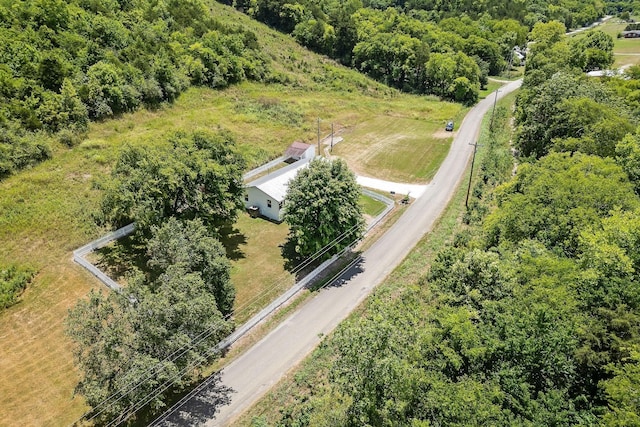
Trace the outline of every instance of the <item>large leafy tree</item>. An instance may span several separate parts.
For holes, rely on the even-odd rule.
[[[216,226],[235,219],[242,206],[241,195],[243,190],[242,175],[244,160],[235,148],[233,139],[230,134],[199,131],[190,135],[179,133],[170,138],[169,144],[147,148],[130,146],[124,149],[112,173],[112,181],[107,184],[102,206],[104,220],[118,227],[133,221],[144,230],[170,217],[185,219],[201,218],[207,226]]]
[[[300,259],[316,253],[329,244],[334,244],[324,253],[328,256],[336,253],[363,236],[365,225],[362,210],[359,204],[360,190],[354,175],[342,159],[333,160],[315,159],[290,182],[284,205],[284,220],[291,228],[285,249],[292,252],[284,254],[292,259]]]
[[[155,275],[159,275],[172,266],[179,266],[187,272],[196,272],[200,274],[209,293],[215,295],[217,308],[224,316],[231,313],[235,296],[235,290],[230,280],[230,265],[225,255],[225,251],[220,241],[214,238],[199,219],[191,221],[181,222],[174,218],[170,218],[162,226],[153,228],[153,238],[147,242],[148,263]]]
[[[229,266],[220,243],[210,235],[199,220],[182,223],[175,219],[169,219],[165,225],[152,229],[153,235],[148,245],[152,275],[134,274],[122,293],[112,292],[106,296],[98,292],[92,292],[88,299],[80,301],[70,312],[67,322],[67,332],[75,342],[74,355],[83,377],[76,389],[93,409],[92,415],[102,421],[132,415],[148,397],[160,391],[149,403],[153,411],[164,406],[165,397],[164,388],[175,390],[188,384],[198,375],[198,367],[213,357],[211,350],[231,329],[231,324],[223,317],[231,311],[234,292],[229,279]]]
[[[572,156],[567,153],[555,153],[549,155],[532,165],[523,165],[515,179],[501,188],[497,197],[500,208],[488,217],[485,223],[487,228],[489,245],[496,245],[502,242],[516,242],[527,239],[536,239],[548,247],[570,256],[577,254],[580,232],[586,227],[590,226],[609,216],[615,208],[632,209],[638,207],[638,201],[633,192],[633,187],[623,170],[611,160],[577,153]]]
[[[620,101],[605,84],[565,72],[557,73],[539,85],[524,89],[518,97],[516,116],[518,127],[516,145],[523,156],[540,158],[552,151],[576,151],[604,156],[615,156],[615,145],[629,132],[633,130],[630,111]],[[535,74],[540,70],[535,70],[530,75]]]

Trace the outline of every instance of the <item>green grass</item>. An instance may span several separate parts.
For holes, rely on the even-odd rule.
[[[72,395],[79,376],[73,365],[70,342],[63,333],[67,311],[92,288],[106,291],[90,274],[72,262],[72,250],[105,233],[93,220],[102,193],[96,184],[107,178],[120,150],[125,144],[136,145],[156,142],[179,130],[226,128],[236,136],[239,148],[253,167],[279,155],[294,140],[315,142],[317,117],[321,118],[322,134],[329,134],[331,122],[345,131],[345,147],[385,149],[367,162],[359,163],[358,158],[349,158],[350,166],[374,176],[397,180],[425,180],[434,173],[449,147],[449,140],[434,137],[448,119],[460,120],[465,111],[460,105],[440,102],[431,97],[403,95],[297,46],[290,37],[285,37],[222,5],[211,3],[217,17],[223,23],[245,25],[255,31],[264,50],[273,60],[273,67],[289,82],[286,86],[246,83],[220,91],[191,88],[175,102],[153,111],[141,111],[103,122],[91,124],[87,139],[73,149],[54,145],[53,158],[0,182],[0,264],[31,265],[38,273],[22,295],[19,303],[0,313],[0,370],[6,381],[0,381],[0,425],[69,425],[87,409],[81,397]],[[237,245],[242,255],[233,261],[233,279],[238,289],[237,304],[249,304],[246,317],[269,297],[253,305],[249,303],[269,289],[277,291],[277,277],[287,283],[277,245],[286,235],[286,227],[242,216],[235,238],[247,241]]]
[[[385,208],[386,204],[380,201],[369,196],[363,194],[360,198],[360,204],[363,208],[364,214],[369,216],[374,217],[381,213]]]
[[[284,262],[279,247],[286,239],[288,232],[286,223],[276,224],[261,218],[252,218],[243,212],[235,225],[235,232],[229,237],[236,240],[236,252],[232,256],[232,263],[231,278],[236,290],[236,298],[234,320],[239,324],[243,323],[271,301],[295,283],[293,275],[284,269]]]
[[[489,79],[486,89],[480,91],[479,96],[480,99],[484,99],[505,84],[503,83]],[[495,79],[500,80],[507,80],[506,78],[500,77],[495,77]]]
[[[438,111],[426,111],[416,117],[404,117],[399,114],[386,116],[381,116],[361,122],[343,132],[344,141],[335,146],[332,154],[344,158],[357,174],[398,182],[425,182],[432,178],[448,152],[452,139],[449,133],[444,132],[444,127],[447,120],[461,118],[461,108],[444,103]]]

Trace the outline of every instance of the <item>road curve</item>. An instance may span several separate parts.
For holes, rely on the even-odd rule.
[[[287,371],[300,362],[319,344],[322,336],[331,332],[379,284],[397,267],[425,233],[429,232],[449,202],[464,174],[473,150],[470,144],[476,141],[483,116],[492,108],[495,96],[491,94],[471,109],[463,121],[448,153],[439,170],[423,195],[413,203],[393,226],[363,254],[361,261],[350,269],[334,284],[319,292],[285,320],[280,325],[224,369],[221,375],[221,383],[233,390],[228,404],[218,408],[215,415],[211,414],[213,407],[209,404],[203,404],[203,400],[191,399],[170,415],[162,418],[160,425],[171,426],[193,425],[222,426],[228,425],[279,381]],[[502,87],[496,97],[501,98],[519,87],[522,81],[514,81]]]

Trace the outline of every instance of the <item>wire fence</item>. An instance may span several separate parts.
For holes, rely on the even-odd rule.
[[[97,239],[73,251],[73,260],[80,265],[89,271],[103,283],[114,291],[120,292],[122,288],[120,285],[110,278],[103,272],[85,258],[85,256],[97,249],[99,249],[114,241],[130,234],[135,230],[135,223],[130,224]]]

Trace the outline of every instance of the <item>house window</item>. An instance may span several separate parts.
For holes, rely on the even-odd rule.
[[[249,201],[249,197],[247,193],[246,195],[245,193],[244,199],[247,203]]]
[[[267,202],[268,209],[269,208],[273,207],[272,206],[272,201],[268,199]]]

